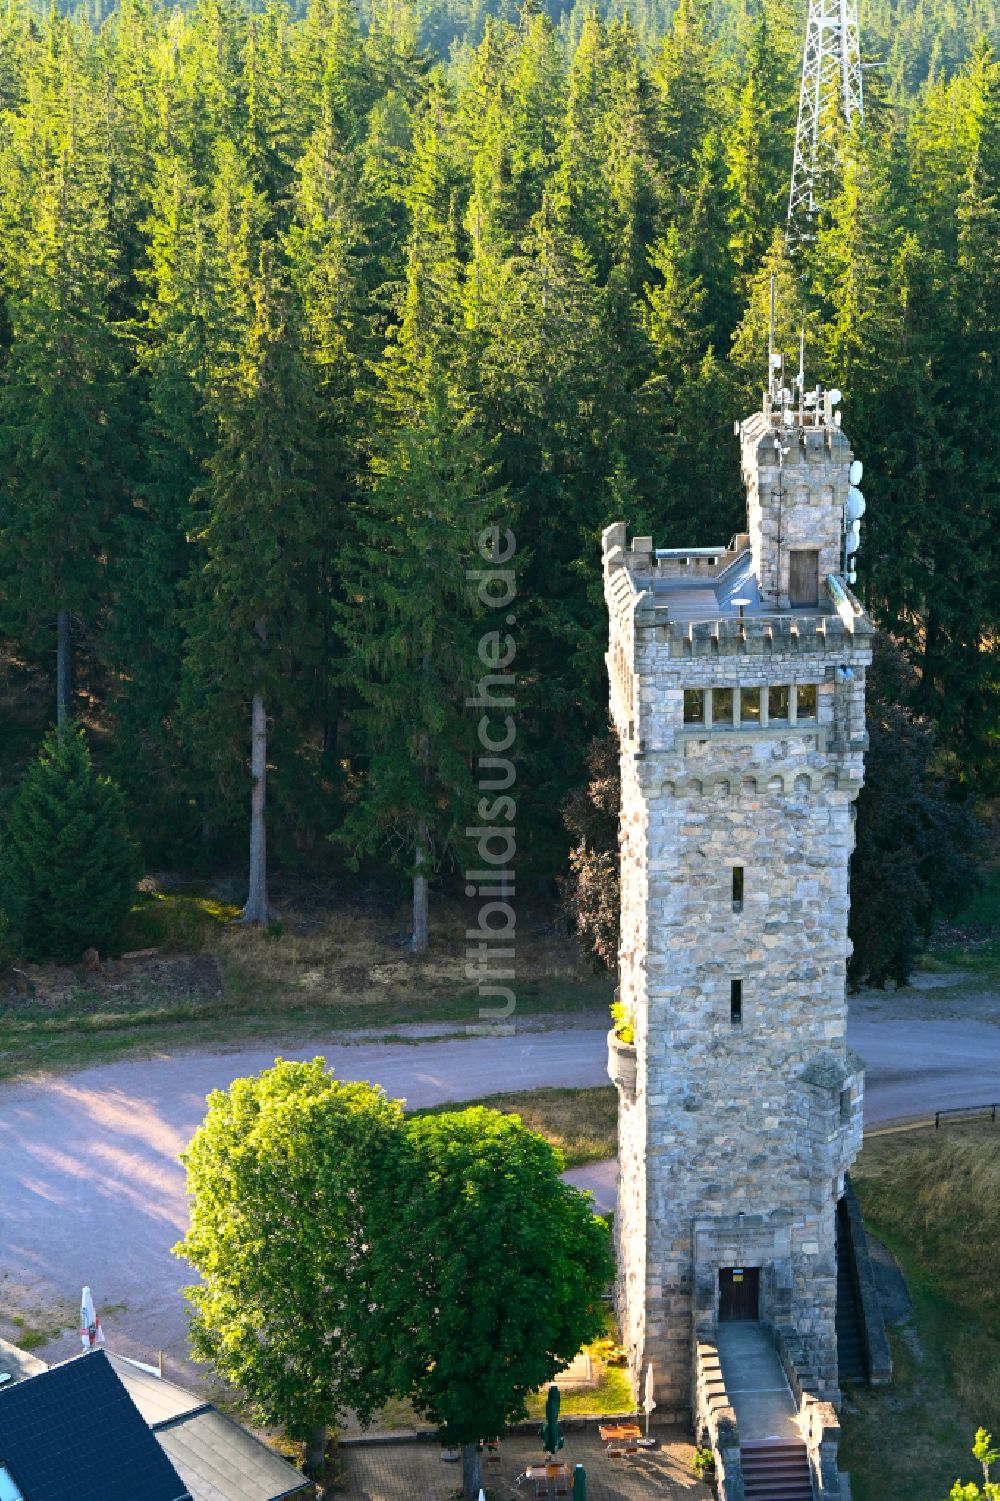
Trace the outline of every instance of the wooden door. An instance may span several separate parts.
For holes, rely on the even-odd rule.
[[[817,607],[819,602],[819,550],[797,550],[790,553],[789,574],[789,595],[791,607]]]
[[[759,1316],[759,1268],[753,1267],[719,1269],[719,1322],[744,1321],[756,1321]]]

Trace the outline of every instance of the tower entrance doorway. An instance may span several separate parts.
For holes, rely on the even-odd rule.
[[[759,1268],[754,1267],[722,1268],[719,1273],[719,1322],[757,1321],[759,1316]]]
[[[789,598],[792,607],[817,607],[819,602],[819,550],[795,550],[790,552],[789,583]]]

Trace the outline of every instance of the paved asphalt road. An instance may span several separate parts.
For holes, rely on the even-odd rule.
[[[0,1087],[0,1311],[22,1311],[30,1325],[62,1315],[68,1329],[81,1284],[91,1284],[113,1348],[148,1360],[163,1347],[169,1371],[193,1379],[184,1359],[184,1306],[179,1292],[189,1275],[169,1249],[185,1229],[184,1177],[176,1157],[203,1116],[207,1091],[272,1063],[275,1050],[255,1048],[214,1054],[184,1053],[97,1067],[68,1075]],[[409,1044],[316,1044],[287,1056],[324,1054],[340,1076],[371,1079],[415,1106],[549,1084],[590,1086],[607,1082],[605,1029],[581,1027],[490,1039],[477,1038]],[[869,1124],[955,1105],[982,1103],[1000,1098],[1000,1027],[970,1020],[872,1020],[867,1017],[852,1024],[850,1041],[868,1062],[867,1117]],[[594,1189],[601,1205],[614,1200],[614,1164],[603,1164],[571,1175]],[[67,1332],[40,1352],[49,1360],[74,1353],[75,1339]]]

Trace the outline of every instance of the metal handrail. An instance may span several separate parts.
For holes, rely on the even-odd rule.
[[[953,1107],[935,1112],[935,1129],[939,1129],[942,1117],[961,1115],[984,1115],[989,1111],[992,1123],[997,1123],[997,1115],[1000,1104],[995,1103],[975,1106],[961,1107]]]

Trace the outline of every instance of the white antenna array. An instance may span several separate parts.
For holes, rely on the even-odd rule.
[[[848,126],[865,118],[857,0],[809,0],[809,7],[786,235],[790,249],[814,234],[814,216],[819,207],[818,192],[824,144],[823,135],[824,123],[840,112]]]

